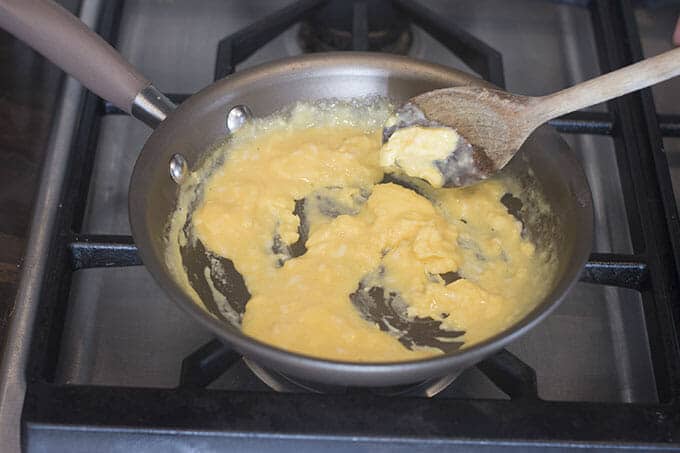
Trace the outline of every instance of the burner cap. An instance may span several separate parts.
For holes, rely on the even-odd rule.
[[[368,48],[364,50],[403,54],[408,53],[412,40],[412,36],[408,22],[405,17],[397,12],[389,0],[372,0],[358,1],[332,0],[308,20],[301,23],[298,36],[302,49],[306,52],[320,52],[338,50],[355,50],[352,45],[354,24],[355,18],[365,14],[368,28]]]
[[[357,390],[365,391],[384,396],[405,396],[432,397],[444,390],[459,376],[460,371],[440,378],[433,378],[418,383],[405,385],[386,387],[364,388],[339,386],[317,383],[291,377],[284,374],[261,366],[244,357],[243,361],[257,377],[270,387],[278,392],[291,393],[309,392],[314,393],[345,394]]]

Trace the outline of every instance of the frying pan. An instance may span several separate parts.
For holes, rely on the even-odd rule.
[[[387,386],[410,383],[455,373],[475,364],[525,333],[553,311],[576,280],[591,250],[593,219],[591,193],[582,170],[564,141],[547,125],[536,131],[500,175],[517,187],[513,194],[523,205],[515,214],[521,219],[526,235],[541,249],[557,257],[557,270],[546,297],[520,321],[482,342],[449,354],[423,360],[393,363],[352,363],[324,360],[292,353],[260,342],[243,334],[237,326],[223,319],[210,295],[200,290],[200,280],[191,282],[205,303],[198,305],[173,277],[164,259],[168,219],[175,208],[180,187],[171,176],[179,180],[188,171],[196,169],[209,148],[229,134],[227,114],[234,105],[246,105],[258,116],[267,115],[298,101],[328,98],[350,98],[379,95],[398,103],[424,91],[465,84],[490,86],[485,82],[453,69],[408,58],[383,54],[349,52],[320,54],[284,59],[243,71],[214,83],[176,107],[109,45],[61,7],[47,0],[0,0],[0,26],[26,42],[97,94],[155,129],[143,148],[135,166],[129,189],[129,211],[132,232],[142,260],[157,282],[178,305],[221,339],[258,364],[308,381],[347,386]],[[203,250],[189,250],[182,257],[189,274],[202,274]],[[539,209],[540,203],[548,203],[549,211]],[[228,278],[235,282],[240,276],[233,274]]]

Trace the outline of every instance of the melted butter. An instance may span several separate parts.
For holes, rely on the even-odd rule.
[[[434,187],[440,188],[444,185],[444,176],[436,164],[437,161],[445,161],[458,145],[461,136],[453,129],[445,127],[430,127],[412,126],[396,130],[382,147],[380,151],[380,165],[388,170],[397,169],[410,176],[424,179]],[[390,127],[389,120],[385,126]]]
[[[442,322],[441,328],[465,331],[465,347],[488,338],[517,321],[539,302],[549,288],[553,266],[537,254],[533,245],[521,236],[522,225],[507,212],[500,199],[508,191],[500,181],[489,180],[465,189],[424,189],[426,197],[396,184],[379,184],[384,174],[380,164],[381,125],[389,112],[386,106],[357,112],[355,106],[342,105],[327,109],[301,104],[287,117],[273,117],[246,127],[214,153],[216,157],[205,165],[202,197],[192,215],[193,234],[212,252],[231,259],[251,293],[242,322],[243,332],[264,342],[302,354],[345,361],[401,361],[442,354],[437,348],[406,349],[393,333],[381,331],[376,324],[363,319],[349,298],[361,282],[397,291],[407,303],[408,316],[431,317]],[[178,212],[171,221],[167,259],[178,280],[188,286],[176,246],[189,240],[182,233],[189,205],[204,174],[198,172],[183,189]],[[291,259],[289,246],[299,240],[300,218],[294,214],[297,200],[303,200],[307,252]],[[440,275],[454,271],[463,277],[447,285]]]

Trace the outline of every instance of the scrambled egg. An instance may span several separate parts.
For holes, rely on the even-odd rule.
[[[380,163],[382,167],[398,169],[410,176],[417,177],[425,180],[434,187],[441,188],[444,184],[444,176],[436,163],[445,161],[450,154],[455,150],[461,137],[455,130],[447,127],[428,127],[412,126],[407,128],[397,129],[383,146],[380,152]]]
[[[300,104],[286,115],[252,121],[221,147],[183,189],[180,208],[171,220],[167,261],[191,293],[178,248],[190,241],[200,241],[206,250],[231,260],[243,278],[251,296],[240,319],[243,332],[261,341],[305,355],[352,362],[404,361],[442,354],[443,350],[425,345],[407,348],[396,333],[365,318],[350,300],[362,282],[399,295],[406,304],[404,316],[427,318],[440,322],[440,329],[462,331],[463,348],[488,338],[520,319],[538,303],[549,288],[552,269],[522,234],[522,226],[500,202],[507,190],[499,180],[489,180],[464,189],[409,188],[385,181],[380,159],[382,124],[391,111],[385,102],[370,105],[338,104],[327,106]],[[185,236],[188,211],[194,202],[190,237]],[[198,180],[203,190],[196,191]]]

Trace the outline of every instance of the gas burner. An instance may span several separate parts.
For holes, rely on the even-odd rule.
[[[244,357],[243,361],[258,378],[275,391],[286,393],[297,393],[304,392],[334,394],[343,394],[355,391],[363,391],[383,396],[404,396],[433,397],[447,388],[461,373],[457,372],[443,377],[430,379],[414,384],[386,387],[365,388],[355,387],[337,386],[313,382],[291,377],[276,371],[265,368]]]
[[[298,37],[301,48],[306,52],[318,52],[348,50],[376,51],[399,54],[407,54],[412,44],[412,34],[408,22],[404,16],[396,11],[389,0],[372,0],[360,1],[331,1],[308,19],[302,22],[299,28]]]

